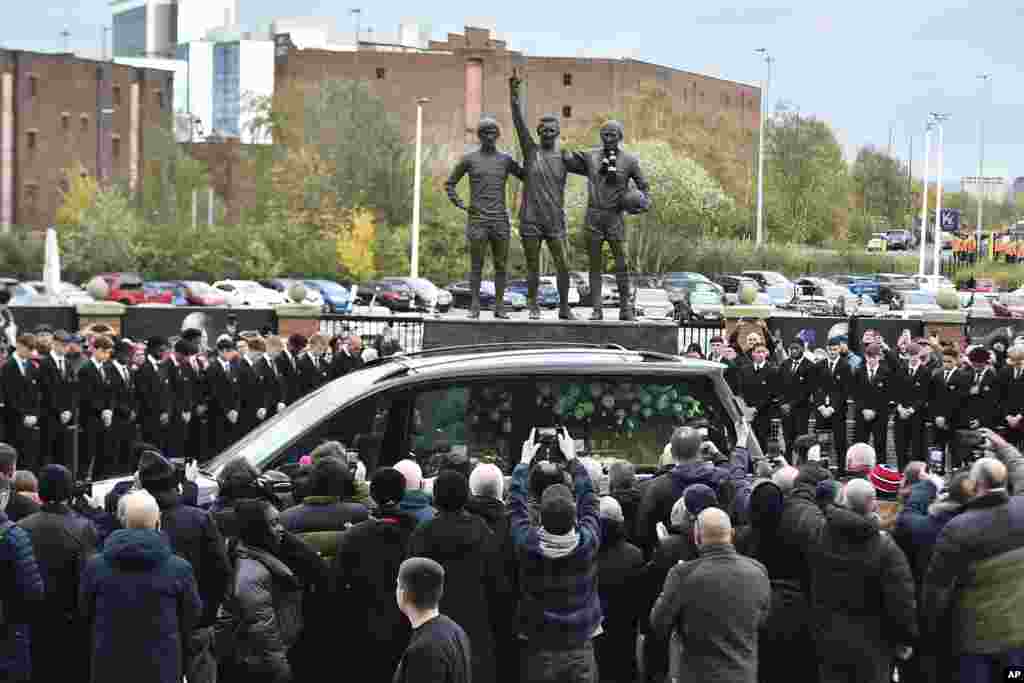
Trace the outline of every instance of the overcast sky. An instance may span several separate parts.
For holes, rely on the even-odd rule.
[[[512,49],[522,49],[533,55],[627,56],[733,80],[759,84],[766,68],[753,49],[766,47],[775,59],[770,101],[787,100],[804,113],[824,118],[835,129],[850,160],[861,145],[887,146],[892,127],[897,155],[907,158],[909,136],[914,135],[914,173],[921,174],[924,119],[932,111],[952,114],[945,128],[945,180],[978,173],[978,120],[985,114],[985,175],[1024,175],[1024,164],[1018,162],[1024,149],[1018,130],[1024,113],[1024,91],[1019,80],[1024,54],[1019,47],[1024,11],[1009,2],[908,2],[870,0],[848,3],[799,2],[711,7],[712,3],[657,3],[632,5],[628,3],[523,0],[486,5],[466,0],[451,0],[433,5],[411,0],[392,0],[387,3],[363,3],[361,24],[378,38],[394,33],[402,20],[417,20],[430,26],[434,37],[461,31],[466,23],[496,28]],[[109,6],[98,0],[36,0],[30,3],[4,2],[4,47],[50,51],[61,47],[60,31],[67,25],[72,49],[92,57],[99,53],[103,26],[110,23]],[[331,18],[340,31],[356,31],[349,4],[317,0],[240,0],[240,20],[252,29],[281,16],[319,16]],[[991,73],[991,97],[982,89],[978,74]],[[435,15],[420,15],[428,5]]]

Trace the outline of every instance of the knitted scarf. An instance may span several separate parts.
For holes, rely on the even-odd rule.
[[[552,534],[541,527],[538,532],[541,552],[546,557],[550,559],[557,559],[565,557],[573,553],[579,544],[579,535],[577,530],[573,529],[565,534]]]

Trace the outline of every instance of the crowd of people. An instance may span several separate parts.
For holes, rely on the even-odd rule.
[[[824,348],[811,350],[799,336],[784,346],[764,330],[748,332],[745,347],[738,342],[738,328],[727,342],[722,336],[712,339],[709,358],[727,365],[726,380],[752,412],[752,425],[761,445],[767,447],[773,444],[772,421],[780,421],[784,453],[791,456],[798,437],[807,434],[813,417],[815,433],[833,454],[832,464],[844,475],[842,455],[853,441],[873,444],[885,462],[889,448],[890,419],[897,465],[901,471],[911,460],[932,461],[938,466],[955,469],[980,450],[976,430],[990,427],[1019,448],[1024,440],[1024,339],[994,335],[984,343],[957,343],[932,337],[913,339],[907,330],[891,348],[877,330],[865,330],[858,353],[851,351],[847,336],[831,337]],[[853,434],[851,440],[848,427],[848,411],[852,411]]]
[[[232,460],[219,472],[217,499],[206,509],[196,506],[195,470],[179,478],[174,464],[153,444],[142,444],[133,481],[120,484],[103,500],[75,506],[74,478],[66,467],[51,462],[35,477],[20,469],[15,448],[0,444],[0,582],[4,635],[0,642],[0,672],[10,681],[109,681],[125,673],[146,681],[314,681],[343,665],[344,675],[372,683],[601,682],[727,681],[731,683],[936,681],[987,682],[1024,660],[1020,572],[1024,566],[1024,456],[995,432],[982,429],[984,457],[944,479],[916,460],[893,477],[867,443],[850,446],[839,478],[825,466],[811,437],[798,439],[793,458],[753,459],[745,446],[723,455],[693,426],[674,431],[658,475],[639,482],[633,464],[577,457],[572,436],[562,431],[551,454],[530,434],[510,479],[497,467],[452,456],[429,483],[412,459],[369,472],[338,441],[320,444],[294,475],[292,491],[284,492],[243,459]]]
[[[170,459],[205,461],[309,392],[379,356],[378,348],[364,348],[360,335],[351,334],[335,336],[294,334],[285,339],[272,334],[246,333],[220,336],[209,349],[203,331],[188,328],[177,338],[152,337],[143,344],[116,337],[104,325],[73,334],[42,325],[31,334],[17,335],[13,350],[0,343],[0,441],[16,446],[24,469],[35,472],[49,463],[64,464],[80,479],[91,480],[133,472],[138,443],[154,444]]]

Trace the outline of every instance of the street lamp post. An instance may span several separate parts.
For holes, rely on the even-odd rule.
[[[416,131],[415,152],[413,212],[413,222],[411,236],[410,277],[418,278],[419,257],[418,255],[419,243],[422,163],[422,133],[423,105],[429,103],[429,98],[422,97],[417,99],[417,114]]]
[[[926,246],[928,231],[928,214],[927,210],[928,204],[929,163],[931,140],[931,133],[933,129],[933,125],[930,121],[926,123],[924,138],[924,159],[923,182],[920,239],[920,251],[919,274],[922,276],[926,274]]]
[[[941,275],[942,217],[943,177],[944,169],[944,123],[950,115],[933,113],[931,116],[938,129],[938,145],[936,178],[937,186],[937,196],[935,216],[934,275]]]
[[[762,88],[761,101],[761,109],[759,133],[758,169],[757,180],[757,205],[756,228],[756,246],[761,247],[764,241],[763,218],[763,174],[765,121],[768,113],[768,92],[770,87],[772,58],[764,47],[754,51],[764,56],[767,67],[767,77]]]
[[[984,110],[979,116],[978,126],[979,148],[979,181],[980,185],[978,197],[976,237],[976,256],[980,261],[981,251],[983,216],[983,206],[987,193],[987,184],[985,180],[984,157]],[[991,74],[982,74],[977,77],[983,81],[983,93],[986,86],[991,85]]]

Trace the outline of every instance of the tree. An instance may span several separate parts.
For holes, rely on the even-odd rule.
[[[348,235],[338,235],[336,246],[338,261],[351,277],[357,280],[371,279],[375,271],[374,249],[376,238],[376,222],[373,212],[361,208],[355,212],[352,218],[352,226]]]
[[[94,203],[99,189],[96,179],[85,172],[85,167],[79,164],[77,168],[69,168],[64,171],[67,182],[67,189],[62,191],[62,202],[56,213],[56,224],[66,229],[77,230],[81,224],[84,211]]]
[[[842,151],[833,131],[825,122],[813,117],[805,117],[781,103],[773,116],[766,122],[765,141],[765,196],[767,235],[788,242],[821,244],[830,239],[836,239],[845,229],[844,207],[848,206],[849,178]]]
[[[127,196],[117,189],[101,189],[96,193],[94,203],[82,212],[79,229],[66,233],[62,245],[62,264],[66,271],[83,279],[97,272],[135,270],[138,262],[135,246],[138,235],[142,232],[139,220]]]
[[[902,227],[909,224],[908,205],[907,166],[900,161],[869,145],[860,149],[851,171],[856,207],[867,215],[885,218],[892,227]]]

